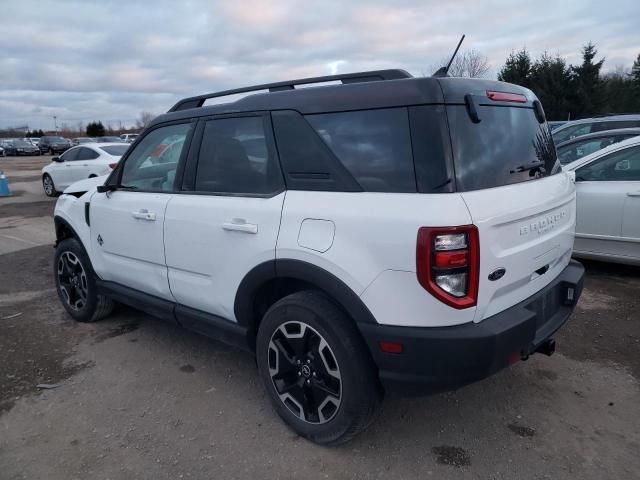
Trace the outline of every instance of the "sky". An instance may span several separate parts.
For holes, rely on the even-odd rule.
[[[510,52],[526,47],[534,57],[545,51],[562,56],[570,63],[579,63],[581,46],[591,40],[606,59],[604,70],[614,70],[619,64],[629,69],[640,51],[640,2],[631,0],[517,1],[437,0],[339,0],[266,0],[162,0],[150,1],[124,0],[0,0],[0,128],[24,125],[51,131],[55,123],[72,127],[97,119],[116,128],[134,124],[142,111],[162,114],[180,98],[224,89],[288,79],[387,68],[402,68],[415,75],[429,75],[441,59],[451,54],[461,34],[467,34],[463,48],[478,50],[488,57],[491,68],[488,75],[494,78]]]

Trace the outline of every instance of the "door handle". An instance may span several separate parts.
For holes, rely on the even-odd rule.
[[[227,231],[235,231],[252,234],[258,234],[258,225],[256,224],[247,223],[244,219],[234,219],[230,222],[223,223],[222,228]]]
[[[632,197],[640,197],[640,191],[635,191],[637,192],[627,192],[627,196]]]
[[[150,212],[146,209],[140,209],[142,210],[132,212],[132,214],[133,218],[142,220],[151,221],[155,221],[156,219],[156,215],[154,212]]]

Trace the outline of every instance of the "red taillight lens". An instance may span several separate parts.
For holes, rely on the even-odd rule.
[[[509,102],[522,103],[526,103],[527,99],[525,95],[513,93],[506,92],[492,91],[487,91],[486,93],[488,98],[493,101]]]
[[[468,262],[468,253],[467,249],[462,251],[456,251],[436,252],[434,259],[434,263],[436,267],[441,268],[447,268],[466,267]]]
[[[110,163],[109,166],[112,170],[113,169],[117,166],[117,163]]]
[[[418,232],[416,257],[418,280],[423,287],[441,301],[452,307],[460,309],[476,306],[477,301],[479,268],[479,241],[477,228],[473,225],[452,227],[421,227]]]

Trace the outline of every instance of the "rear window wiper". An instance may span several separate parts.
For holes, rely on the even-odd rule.
[[[526,165],[521,165],[514,168],[516,169],[510,170],[510,174],[521,173],[527,171],[534,170],[532,169],[537,169],[539,168],[543,173],[547,170],[544,167],[544,162],[539,161],[541,162],[534,162],[530,164]]]

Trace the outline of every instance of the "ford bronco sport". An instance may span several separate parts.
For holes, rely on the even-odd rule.
[[[267,84],[184,99],[150,123],[109,176],[81,181],[66,189],[54,208],[57,240],[54,269],[59,297],[70,315],[78,321],[95,321],[111,313],[115,301],[131,305],[160,318],[255,353],[260,376],[279,416],[297,433],[320,444],[345,442],[366,426],[386,390],[415,394],[455,388],[478,380],[536,352],[554,353],[553,334],[567,321],[581,293],[584,268],[571,259],[576,214],[574,182],[560,168],[541,104],[529,90],[502,82],[455,78],[414,78],[402,70],[385,70]],[[206,99],[240,93],[253,93],[236,101],[205,106]],[[341,84],[300,88],[306,84],[338,80]]]

